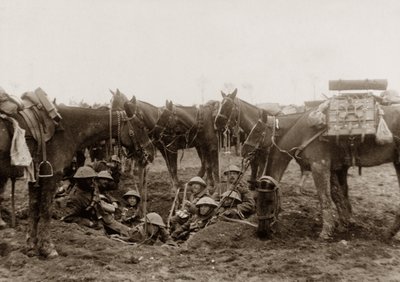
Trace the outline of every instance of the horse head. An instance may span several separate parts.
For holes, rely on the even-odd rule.
[[[274,116],[270,116],[267,112],[263,110],[260,118],[257,122],[253,127],[243,145],[241,152],[242,157],[246,159],[250,159],[254,157],[257,152],[260,148],[267,148],[273,145],[273,139],[277,125],[276,124],[276,120]]]
[[[175,128],[177,124],[177,120],[176,109],[172,101],[170,101],[166,100],[166,104],[161,113],[156,124],[154,130],[153,128],[153,133],[156,139],[159,141],[165,131],[169,128]]]
[[[147,130],[142,120],[137,115],[137,104],[129,101],[124,103],[124,108],[127,115],[128,124],[128,130],[121,131],[121,142],[124,144],[129,144],[128,149],[128,154],[137,158],[144,164],[154,161],[155,152],[155,148],[148,135]]]
[[[225,94],[225,93],[221,91],[221,94],[223,98],[222,102],[220,104],[219,110],[214,122],[215,128],[219,131],[223,131],[228,126],[234,125],[232,124],[235,120],[235,112],[238,112],[237,108],[237,104],[235,102],[237,92],[237,88],[230,94]]]
[[[114,92],[111,90],[109,90],[112,95],[111,109],[118,110],[123,110],[124,108],[124,104],[129,101],[125,94],[123,93],[117,88],[115,92]]]

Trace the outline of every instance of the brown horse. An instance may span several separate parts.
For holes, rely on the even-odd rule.
[[[173,141],[170,136],[165,135],[160,138],[155,136],[155,132],[158,131],[157,126],[157,122],[159,121],[161,113],[163,109],[142,101],[137,100],[133,95],[132,101],[136,101],[137,105],[137,114],[143,121],[147,129],[149,135],[152,139],[155,146],[161,153],[166,163],[172,182],[172,192],[176,191],[179,185],[179,181],[177,173],[177,162],[178,158],[177,153],[177,149],[186,149],[186,143],[184,142],[175,143],[173,147],[167,145]],[[120,108],[128,99],[125,94],[117,89],[116,92],[110,91],[113,96],[112,107],[116,109]],[[197,150],[201,161],[201,167],[198,175],[204,176],[206,169],[206,163],[202,155],[201,151]],[[207,112],[211,115],[211,112]]]
[[[247,102],[236,97],[237,93],[237,88],[230,94],[221,93],[223,98],[220,104],[219,110],[215,120],[215,126],[218,131],[222,132],[229,128],[238,126],[243,130],[245,134],[249,134],[259,118],[261,113],[263,110]],[[250,164],[251,168],[251,176],[249,182],[253,187],[259,177],[263,175],[265,167],[267,155],[267,151],[265,147],[260,147],[256,154],[252,159]]]
[[[215,105],[214,101],[198,106],[200,107],[175,105],[171,102],[166,101],[166,105],[161,114],[154,131],[155,140],[162,143],[165,149],[176,156],[179,149],[183,149],[195,147],[202,163],[202,166],[197,176],[203,177],[206,172],[209,185],[214,186],[215,182],[219,182],[218,144],[218,139],[213,124],[213,113]],[[173,165],[175,170],[177,167],[177,157],[175,157]]]
[[[294,158],[302,164],[310,167],[320,202],[323,224],[320,237],[326,239],[332,236],[335,225],[335,216],[332,207],[332,198],[337,206],[340,220],[345,226],[349,223],[351,216],[351,208],[348,197],[347,173],[349,165],[346,159],[347,155],[343,149],[335,143],[320,137],[323,131],[309,126],[308,121],[309,112],[305,112],[274,144],[273,133],[264,122],[257,123],[247,140],[248,146],[243,147],[242,156],[249,156],[256,146],[265,143],[261,146],[274,146],[268,158],[268,165],[266,173],[276,179],[280,180],[291,159]],[[357,145],[358,156],[356,165],[362,167],[374,166],[389,162],[393,162],[399,181],[400,179],[400,167],[397,142],[385,145],[377,145],[373,136],[369,136]],[[385,113],[384,119],[397,140],[400,133],[400,125],[398,121],[400,117],[400,107],[395,106],[382,107]],[[389,230],[387,236],[393,236],[400,229],[400,211],[396,216],[396,222]],[[258,232],[265,233],[266,224],[260,224]],[[264,142],[270,137],[270,141]]]
[[[64,168],[69,165],[76,151],[97,142],[108,138],[111,130],[113,137],[119,139],[124,146],[135,148],[147,162],[154,158],[154,148],[148,137],[142,122],[134,115],[128,114],[135,111],[136,104],[126,103],[127,117],[124,112],[113,111],[111,115],[112,121],[110,125],[110,111],[101,109],[91,109],[75,107],[57,106],[58,111],[62,118],[54,135],[46,144],[47,152],[47,159],[53,167],[53,177],[39,177],[36,182],[28,182],[29,196],[29,212],[28,247],[37,254],[47,257],[54,257],[58,255],[50,238],[49,226],[51,217],[50,210],[57,182],[61,179]],[[11,124],[7,119],[0,119],[0,132],[2,132],[0,142],[0,194],[4,193],[6,183],[14,169],[10,163],[10,149],[13,132]],[[35,166],[43,160],[35,154],[38,146],[36,141],[32,138],[27,138],[27,143],[33,157]],[[20,122],[20,126],[30,132],[28,127],[19,115],[17,118]]]

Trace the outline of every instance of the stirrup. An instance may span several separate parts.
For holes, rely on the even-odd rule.
[[[46,161],[41,161],[39,165],[39,170],[38,177],[53,177],[53,168],[50,162]]]

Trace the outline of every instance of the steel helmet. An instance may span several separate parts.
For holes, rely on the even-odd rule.
[[[277,187],[279,184],[279,182],[270,176],[265,176],[265,175],[261,177],[260,177],[259,181],[262,182],[268,182],[273,184],[275,184],[273,185]]]
[[[103,170],[99,172],[97,176],[97,178],[107,179],[112,180],[114,180],[110,173],[108,171],[104,170]]]
[[[224,171],[224,175],[228,174],[230,172],[234,172],[241,173],[241,171],[239,167],[235,165],[229,165],[227,169]]]
[[[121,163],[121,162],[120,158],[116,155],[112,155],[111,157],[111,161],[115,161],[116,162]]]
[[[197,207],[203,205],[208,205],[216,207],[218,207],[218,206],[217,202],[213,199],[209,197],[203,197],[197,201],[196,205]]]
[[[226,197],[227,197],[240,201],[238,202],[242,202],[241,196],[236,192],[234,191],[229,191],[231,190],[224,192],[222,195],[222,199]]]
[[[138,191],[134,190],[129,190],[129,191],[125,193],[122,197],[125,199],[130,196],[132,196],[136,197],[139,202],[141,199],[141,197]]]
[[[146,215],[147,221],[148,222],[152,224],[157,225],[162,227],[166,227],[166,226],[163,220],[160,215],[154,212],[152,212]],[[141,221],[144,222],[145,220],[145,218],[142,218]]]
[[[188,183],[188,185],[191,185],[195,183],[199,184],[205,187],[207,186],[206,182],[200,177],[198,176],[194,176],[196,177],[191,178]]]
[[[97,176],[96,172],[91,167],[87,166],[82,166],[84,167],[79,167],[74,175],[74,178],[93,178]]]

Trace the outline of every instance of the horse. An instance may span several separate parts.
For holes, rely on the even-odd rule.
[[[237,93],[237,88],[230,94],[226,94],[221,91],[222,99],[214,124],[218,131],[222,132],[228,129],[226,128],[239,126],[243,130],[245,134],[249,134],[260,115],[263,110],[247,102],[236,97]],[[249,182],[252,188],[255,188],[256,181],[261,175],[262,177],[264,171],[267,157],[267,151],[261,147],[256,156],[253,157],[250,164],[251,168],[251,174]]]
[[[167,145],[172,141],[169,137],[164,135],[162,138],[158,138],[154,135],[157,130],[157,124],[159,120],[161,115],[162,109],[145,102],[138,100],[137,101],[134,95],[130,101],[136,101],[137,105],[137,115],[141,118],[145,125],[147,129],[149,135],[152,140],[154,145],[161,153],[166,163],[172,182],[172,193],[176,192],[179,185],[179,181],[177,173],[177,150],[186,148],[185,144],[181,142],[180,145],[172,150]],[[128,100],[125,94],[124,94],[118,89],[114,92],[110,90],[113,96],[112,103],[112,108],[120,108],[122,104]],[[206,164],[200,152],[198,151],[199,156],[201,161],[201,166],[200,170],[198,174],[202,176],[205,174],[206,168]],[[140,170],[144,170],[139,166]]]
[[[162,142],[165,149],[177,156],[177,150],[195,147],[202,162],[202,166],[197,175],[203,177],[207,172],[207,180],[209,185],[213,187],[217,181],[219,184],[218,137],[214,129],[213,114],[214,108],[216,104],[215,101],[210,101],[205,104],[198,107],[194,106],[187,106],[175,105],[170,101],[166,101],[166,105],[161,114],[154,131],[155,140]],[[175,169],[177,168],[176,157],[173,164]]]
[[[125,103],[126,114],[117,110],[112,112],[99,109],[92,109],[59,105],[55,107],[62,118],[54,134],[46,144],[47,161],[51,164],[53,173],[40,178],[37,174],[35,183],[28,181],[29,201],[29,217],[27,242],[29,250],[32,254],[51,258],[59,256],[51,240],[49,230],[51,215],[50,211],[56,187],[56,182],[62,178],[63,169],[69,165],[76,151],[109,137],[110,132],[113,138],[118,138],[123,146],[135,148],[145,161],[152,161],[154,157],[154,148],[148,137],[142,122],[133,113],[136,107],[135,103]],[[4,193],[6,182],[16,168],[11,166],[10,151],[13,134],[12,124],[8,119],[0,118],[0,129],[2,133],[0,141],[0,195]],[[27,136],[26,141],[34,161],[35,169],[43,160],[42,156],[37,155],[38,145],[34,139]],[[28,132],[31,131],[19,113],[15,118],[19,121],[20,126]]]
[[[310,110],[301,116],[280,138],[278,142],[274,142],[273,133],[265,122],[265,118],[257,123],[247,139],[242,151],[242,156],[247,157],[253,152],[255,146],[274,146],[269,156],[266,174],[276,179],[280,180],[291,159],[294,158],[302,164],[308,166],[311,170],[320,203],[323,225],[319,237],[323,239],[328,239],[332,237],[335,226],[335,216],[332,207],[332,200],[336,203],[340,222],[347,227],[351,222],[351,207],[348,197],[347,172],[350,165],[347,159],[346,151],[339,145],[322,136],[325,130],[309,126],[308,121]],[[370,167],[392,162],[395,168],[398,179],[400,182],[400,166],[397,142],[400,134],[400,125],[397,121],[400,117],[400,106],[382,106],[384,113],[384,119],[394,136],[395,142],[384,145],[378,145],[373,136],[366,136],[363,142],[357,143],[358,149],[357,167]],[[398,211],[394,223],[384,235],[387,239],[394,236],[400,228],[400,211]],[[258,228],[259,235],[267,232],[266,224],[262,223]]]

